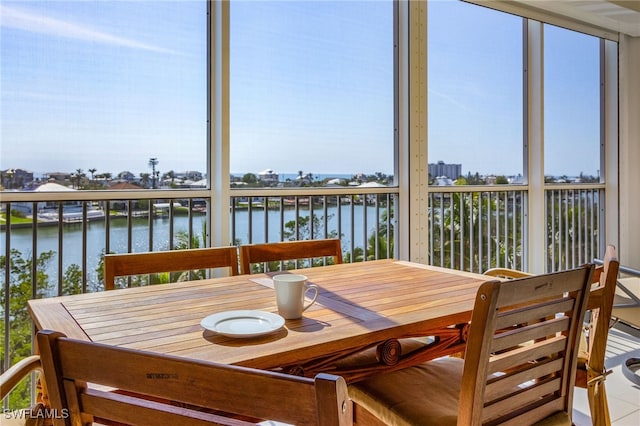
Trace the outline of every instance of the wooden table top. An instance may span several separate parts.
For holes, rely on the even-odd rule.
[[[235,364],[267,369],[344,351],[373,342],[382,342],[388,339],[422,334],[426,331],[470,321],[476,289],[490,277],[401,261],[382,260],[311,268],[295,271],[303,274],[320,287],[320,296],[315,304],[305,311],[302,319],[286,321],[284,328],[271,334],[248,339],[228,338],[203,329],[199,323],[204,317],[219,312],[242,309],[259,310],[278,313],[270,274],[245,275],[33,300],[29,301],[29,310],[37,328],[61,331],[69,336],[101,343],[186,357],[193,359]]]

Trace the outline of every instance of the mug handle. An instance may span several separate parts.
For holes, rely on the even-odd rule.
[[[302,311],[304,312],[306,310],[312,305],[315,303],[319,295],[319,288],[318,286],[314,284],[306,283],[305,286],[306,287],[305,291],[305,295],[306,297],[306,293],[310,290],[314,290],[314,294],[310,301],[307,305],[303,307]]]

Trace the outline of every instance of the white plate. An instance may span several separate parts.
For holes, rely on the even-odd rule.
[[[262,311],[250,310],[234,310],[215,314],[208,316],[201,321],[201,326],[206,329],[217,333],[223,335],[231,337],[246,338],[258,336],[271,333],[282,328],[285,322],[284,318],[277,314]]]

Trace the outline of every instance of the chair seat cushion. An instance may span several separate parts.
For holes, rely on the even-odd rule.
[[[465,360],[453,357],[445,357],[412,367],[385,374],[381,374],[349,386],[349,394],[352,400],[387,425],[394,426],[457,426],[460,386]],[[572,426],[571,420],[567,412],[559,412],[538,422],[533,426]]]
[[[456,425],[457,419],[459,393],[464,361],[458,358],[448,357],[439,359],[413,367],[375,376],[371,378],[354,384],[349,387],[349,393],[352,400],[387,424],[392,426],[427,425]]]

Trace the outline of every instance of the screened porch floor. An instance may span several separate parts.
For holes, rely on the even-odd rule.
[[[606,388],[611,418],[612,426],[640,426],[640,387],[631,382],[622,372],[622,365],[629,357],[640,358],[640,335],[627,333],[625,328],[616,326],[610,330],[608,341],[606,367],[614,371],[606,378]],[[586,390],[575,387],[573,421],[576,426],[591,426],[591,421]]]

